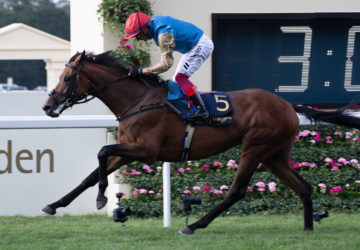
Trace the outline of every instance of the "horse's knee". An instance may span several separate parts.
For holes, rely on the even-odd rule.
[[[103,146],[100,150],[97,155],[98,159],[103,159],[103,158],[108,156],[108,148],[107,146]]]

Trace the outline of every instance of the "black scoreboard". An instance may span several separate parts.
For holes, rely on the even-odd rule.
[[[212,73],[213,89],[224,91],[249,88],[261,88],[274,93],[293,103],[300,104],[307,104],[328,107],[341,105],[349,102],[356,97],[360,96],[360,13],[309,13],[305,14],[212,14],[212,21],[213,38],[215,47],[213,58],[213,66]]]

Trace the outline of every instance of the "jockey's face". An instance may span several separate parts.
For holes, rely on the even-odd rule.
[[[140,40],[147,41],[149,38],[149,31],[148,27],[146,27],[142,29],[140,33],[135,36],[136,40]]]

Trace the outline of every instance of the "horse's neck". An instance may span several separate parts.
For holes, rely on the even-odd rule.
[[[154,91],[149,89],[143,84],[130,78],[125,78],[103,89],[97,93],[98,97],[116,116],[120,116],[124,114],[124,112],[130,111],[134,109],[144,101],[148,101],[152,99],[154,95]],[[89,74],[90,81],[94,83],[96,88],[101,86],[116,79],[120,79],[127,75],[117,71],[113,69],[108,69],[102,68],[103,72],[97,71],[92,70],[91,77]]]

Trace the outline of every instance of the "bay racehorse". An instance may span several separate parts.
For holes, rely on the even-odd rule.
[[[168,111],[166,104],[168,88],[165,81],[155,75],[144,76],[140,79],[129,78],[127,68],[122,65],[121,59],[109,53],[95,55],[84,51],[73,56],[66,65],[54,90],[52,90],[42,108],[48,116],[57,117],[65,110],[75,104],[89,101],[93,97],[99,98],[113,113],[120,121],[118,128],[119,144],[102,146],[98,154],[99,166],[78,186],[66,196],[42,209],[44,213],[55,214],[57,208],[67,206],[85,190],[99,182],[97,201],[97,208],[100,209],[106,205],[107,199],[104,194],[108,184],[107,176],[123,165],[136,160],[148,164],[158,161],[176,162],[180,160],[185,129],[185,124],[178,115]],[[304,213],[304,230],[313,230],[312,187],[289,166],[290,154],[299,125],[298,113],[302,114],[314,121],[321,121],[360,129],[360,119],[347,115],[343,109],[329,112],[319,111],[303,106],[293,105],[276,95],[260,89],[246,89],[227,93],[232,103],[234,123],[223,127],[215,127],[203,126],[195,128],[189,160],[201,159],[222,152],[241,143],[242,147],[239,163],[230,189],[225,199],[202,218],[190,225],[183,228],[179,233],[192,234],[196,229],[204,228],[224,211],[245,196],[248,185],[257,166],[261,163],[299,196],[303,203]]]

